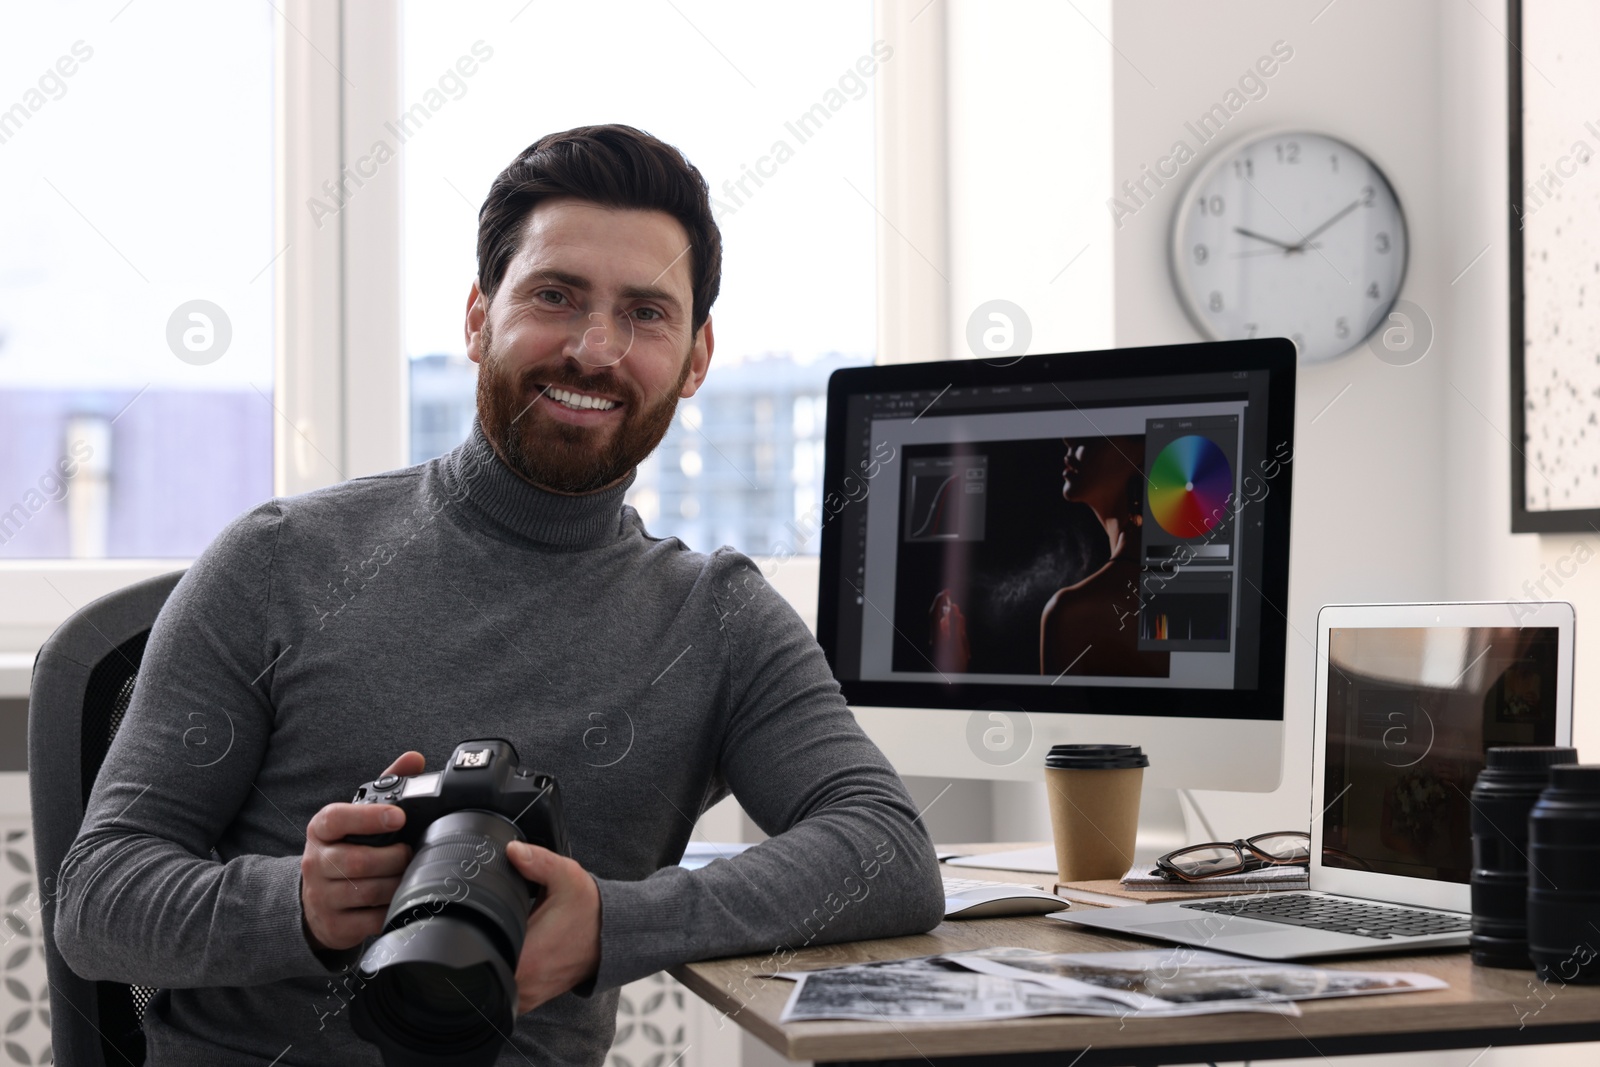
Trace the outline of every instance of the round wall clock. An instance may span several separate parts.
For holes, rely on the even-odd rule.
[[[1400,204],[1384,174],[1361,151],[1336,138],[1311,132],[1272,132],[1226,147],[1191,180],[1174,222],[1171,254],[1175,283],[1191,318],[1206,336],[1220,340],[1280,336],[1292,338],[1303,362],[1326,360],[1358,347],[1384,319],[1399,294],[1407,263],[1407,230]]]

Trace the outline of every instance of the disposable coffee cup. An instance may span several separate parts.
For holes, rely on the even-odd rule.
[[[1143,773],[1150,762],[1139,746],[1114,744],[1073,744],[1052,746],[1046,758],[1045,775],[1058,870],[1059,882],[1120,879],[1133,866]]]

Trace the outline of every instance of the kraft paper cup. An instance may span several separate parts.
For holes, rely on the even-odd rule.
[[[1149,760],[1137,745],[1054,745],[1046,758],[1045,776],[1058,869],[1058,878],[1061,882],[1119,879],[1133,866],[1143,774]]]

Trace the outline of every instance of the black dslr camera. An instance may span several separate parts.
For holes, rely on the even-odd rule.
[[[521,840],[569,857],[570,849],[556,780],[520,766],[515,748],[502,738],[461,742],[444,769],[408,777],[385,775],[358,788],[353,804],[395,804],[407,813],[403,827],[387,834],[347,836],[346,842],[379,846],[402,841],[414,854],[390,903],[382,933],[363,954],[358,969],[366,984],[351,1004],[354,1032],[379,1047],[388,1067],[475,1067],[493,1064],[513,1026],[517,993],[514,977],[530,912],[544,897],[543,887],[525,881],[506,856],[506,845]]]

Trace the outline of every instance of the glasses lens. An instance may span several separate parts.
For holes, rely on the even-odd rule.
[[[1187,877],[1198,878],[1229,872],[1237,868],[1242,861],[1238,851],[1230,846],[1204,845],[1182,851],[1171,856],[1168,862],[1178,871]]]
[[[1249,843],[1264,854],[1280,862],[1296,863],[1309,861],[1309,836],[1301,833],[1274,833],[1252,838]]]

